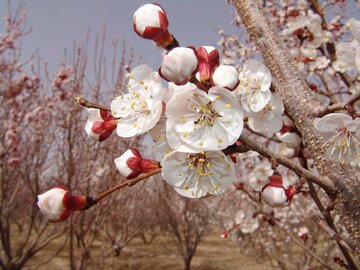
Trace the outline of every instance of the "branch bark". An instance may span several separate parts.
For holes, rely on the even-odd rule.
[[[327,177],[331,180],[337,190],[335,204],[337,210],[341,216],[341,219],[351,237],[356,253],[358,259],[360,262],[360,188],[359,181],[356,177],[352,167],[333,162],[324,156],[324,140],[313,128],[314,113],[317,112],[320,105],[313,97],[304,79],[293,62],[287,47],[271,25],[264,12],[262,7],[258,6],[258,1],[246,0],[230,0],[236,9],[242,20],[249,34],[257,46],[273,76],[273,83],[277,92],[284,100],[285,107],[289,115],[294,119],[296,127],[302,135],[304,143],[308,147],[318,169],[322,176]]]

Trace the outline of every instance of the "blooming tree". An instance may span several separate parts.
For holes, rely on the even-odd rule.
[[[357,91],[359,63],[359,22],[353,19],[348,22],[354,38],[351,43],[339,43],[336,47],[332,40],[340,40],[339,19],[327,24],[325,15],[318,1],[302,1],[291,8],[286,4],[270,1],[262,8],[256,1],[244,0],[232,0],[239,14],[238,23],[242,22],[261,53],[265,63],[247,56],[255,53],[254,49],[243,46],[231,47],[233,40],[223,38],[224,58],[220,59],[221,53],[213,46],[182,47],[169,30],[169,23],[164,9],[157,4],[145,4],[134,13],[134,30],[141,37],[151,40],[165,50],[161,65],[157,72],[145,65],[138,66],[130,71],[125,89],[113,99],[109,107],[96,104],[80,97],[76,98],[77,103],[87,108],[89,113],[85,131],[95,141],[107,141],[115,129],[118,137],[131,138],[150,132],[156,146],[157,155],[149,159],[132,147],[115,160],[116,167],[122,176],[127,180],[95,196],[73,196],[63,188],[56,187],[38,196],[38,206],[50,221],[61,221],[68,217],[71,212],[88,209],[116,190],[133,185],[153,175],[161,173],[162,178],[182,196],[195,199],[224,194],[233,186],[242,191],[259,207],[260,212],[238,212],[230,231],[240,230],[241,234],[247,234],[258,230],[260,216],[269,224],[281,226],[273,211],[266,211],[262,207],[289,207],[294,199],[307,189],[315,205],[323,216],[316,220],[320,227],[333,236],[344,257],[341,261],[351,269],[357,269],[360,251],[359,181],[356,177],[359,155]],[[298,245],[315,258],[317,262],[328,268],[327,262],[317,256],[301,242],[297,241]],[[331,211],[335,208],[343,221],[342,225],[335,224]],[[255,169],[245,166],[247,159],[254,159],[260,167]],[[234,66],[237,54],[230,54],[232,49],[244,58],[239,66]],[[306,239],[307,230],[298,228],[298,236]],[[61,70],[59,77],[66,81],[69,70]],[[272,22],[281,29],[281,37],[272,26]],[[341,231],[343,225],[352,242]],[[60,81],[54,81],[55,87],[62,88]],[[265,15],[266,11],[273,15],[269,20]]]

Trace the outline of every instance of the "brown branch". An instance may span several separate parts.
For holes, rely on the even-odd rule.
[[[348,101],[336,103],[325,108],[320,109],[316,111],[315,110],[314,116],[317,117],[321,117],[326,115],[327,114],[332,113],[339,110],[346,110],[349,108],[347,107],[352,107],[354,103],[360,100],[360,93],[358,93],[349,98],[349,100]]]
[[[338,243],[344,247],[348,250],[354,252],[353,245],[344,239],[336,232],[331,228],[329,226],[324,219],[318,216],[314,216],[313,219],[315,223],[319,226],[326,232],[330,235],[330,238],[334,240]],[[356,265],[351,269],[355,269]]]
[[[244,134],[240,136],[239,140],[244,146],[249,148],[249,149],[257,152],[263,156],[269,159],[274,159],[280,164],[294,171],[298,175],[303,177],[324,189],[328,194],[334,194],[335,190],[333,186],[329,180],[325,178],[315,175],[309,171],[298,165],[286,158],[276,154],[272,152],[268,149],[266,147],[262,146],[248,138],[249,137]]]
[[[336,188],[337,193],[335,201],[335,206],[341,217],[341,221],[349,233],[357,254],[358,259],[360,262],[360,215],[358,214],[360,210],[360,189],[359,182],[353,169],[349,166],[334,162],[325,155],[324,138],[313,128],[314,112],[321,105],[313,97],[303,76],[294,63],[293,58],[290,54],[288,49],[271,24],[267,15],[257,1],[247,0],[231,0],[242,20],[247,31],[257,46],[273,76],[273,83],[277,93],[283,98],[286,110],[294,121],[297,128],[301,134],[304,145],[308,148],[315,165],[322,176],[328,177]]]
[[[110,108],[105,106],[99,105],[91,102],[81,97],[76,97],[75,100],[75,102],[84,107],[89,108],[101,109],[102,110],[110,111]]]

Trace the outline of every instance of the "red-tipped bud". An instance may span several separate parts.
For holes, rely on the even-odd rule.
[[[91,108],[89,109],[88,110],[89,114],[85,128],[87,134],[92,138],[96,140],[101,142],[108,138],[116,127],[117,125],[117,119],[112,116],[111,113],[105,110]]]
[[[116,167],[123,176],[127,179],[132,179],[136,177],[142,173],[147,173],[159,168],[159,162],[152,160],[147,160],[142,158],[139,152],[135,149],[129,149],[118,158],[114,160]]]
[[[42,214],[46,216],[50,222],[59,222],[65,220],[72,212],[86,209],[88,206],[88,197],[80,195],[76,196],[71,194],[67,188],[61,186],[57,186],[42,194],[37,196],[37,204]]]
[[[236,89],[240,82],[239,79],[239,75],[235,67],[227,65],[219,65],[214,71],[211,80],[211,84],[214,86],[219,86],[227,89],[231,91],[235,89]]]
[[[198,69],[200,76],[200,81],[203,82],[208,82],[210,79],[216,67],[218,67],[220,63],[219,60],[219,55],[218,51],[215,47],[209,46],[203,46],[197,49],[198,63]]]
[[[146,39],[152,40],[159,46],[168,49],[178,46],[176,39],[169,33],[168,28],[169,23],[165,12],[161,6],[157,4],[146,4],[137,9],[133,16],[133,27],[135,32],[140,36]]]
[[[269,178],[269,182],[262,190],[262,198],[264,202],[274,207],[284,206],[287,201],[287,197],[286,194],[285,189],[282,184],[282,177],[275,173],[270,177]]]
[[[301,227],[298,232],[298,237],[302,239],[305,243],[309,237],[309,230],[305,227]]]
[[[196,54],[194,48],[188,47],[189,48],[183,47],[177,47],[168,52],[164,55],[162,64],[159,70],[160,76],[166,80],[174,83],[178,85],[183,85],[187,83],[197,71],[198,62]]]

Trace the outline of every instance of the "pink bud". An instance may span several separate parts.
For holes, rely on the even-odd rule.
[[[219,54],[217,49],[212,46],[203,46],[199,48],[198,48],[196,52],[197,52],[198,62],[198,68],[200,75],[200,80],[201,82],[205,82],[209,81],[213,72],[215,68],[219,66]]]
[[[269,182],[262,190],[262,198],[265,202],[271,206],[275,207],[284,206],[287,201],[287,197],[286,194],[285,189],[282,184],[282,179],[280,175],[275,174],[269,178]]]
[[[160,76],[166,80],[173,82],[178,85],[183,85],[187,83],[192,77],[196,73],[197,69],[198,62],[195,50],[192,48],[178,47],[171,50],[164,55],[163,60],[161,67],[159,71]]]
[[[236,89],[239,84],[239,75],[235,67],[228,65],[219,65],[214,71],[211,80],[211,82],[213,86],[219,86],[225,88],[229,90],[233,90]]]
[[[50,222],[59,222],[65,220],[72,212],[86,209],[87,205],[87,197],[81,195],[75,196],[70,193],[67,188],[61,186],[57,186],[42,194],[37,196],[37,204],[42,214],[46,216]]]
[[[135,149],[130,149],[125,152],[118,158],[114,160],[116,167],[121,174],[127,179],[132,179],[143,173],[151,172],[151,171],[160,167],[159,162],[152,160],[147,160],[142,158],[139,152]]]
[[[165,48],[169,48],[169,44],[170,45],[177,42],[172,35],[168,32],[168,25],[169,25],[166,13],[160,5],[156,4],[146,4],[137,9],[133,16],[133,27],[135,32],[140,36],[146,39],[152,40],[156,42],[158,46]]]
[[[85,128],[86,133],[92,138],[101,142],[108,138],[116,127],[117,125],[117,119],[112,116],[111,113],[105,110],[96,109],[90,108],[92,109],[88,109],[89,114],[87,122]]]

